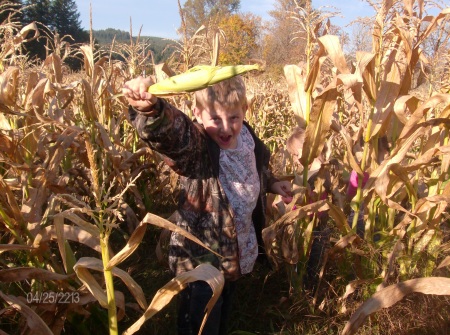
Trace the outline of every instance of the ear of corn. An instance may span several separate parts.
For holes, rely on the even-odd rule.
[[[173,76],[150,86],[148,92],[157,96],[164,96],[173,95],[200,90],[219,82],[253,70],[261,70],[260,65],[257,64],[253,65],[242,65],[220,66],[214,66],[202,65],[196,66],[181,74]]]

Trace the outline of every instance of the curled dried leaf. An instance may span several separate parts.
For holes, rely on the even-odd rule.
[[[444,295],[450,295],[450,278],[438,277],[431,277],[427,278],[419,278],[410,280],[389,286],[377,292],[370,298],[362,304],[350,318],[342,332],[341,335],[348,335],[355,334],[358,329],[364,322],[367,317],[383,308],[387,308],[392,306],[401,300],[407,295],[416,292],[425,294]]]
[[[23,315],[26,319],[27,325],[31,331],[35,334],[46,335],[53,335],[53,333],[48,327],[45,322],[41,319],[37,313],[35,312],[18,298],[14,296],[5,294],[0,291],[0,297],[6,301],[11,307],[15,309]]]
[[[213,294],[205,309],[205,314],[199,332],[201,334],[207,319],[222,291],[224,283],[224,278],[221,272],[210,264],[201,264],[193,270],[184,273],[174,278],[161,288],[158,290],[148,308],[142,316],[129,328],[122,335],[131,335],[138,331],[145,321],[150,318],[166,306],[177,293],[181,292],[186,287],[188,283],[200,280],[208,283],[213,290]]]
[[[14,106],[16,98],[18,87],[18,82],[19,68],[15,67],[8,67],[0,76],[0,104],[3,104],[7,106]]]
[[[106,293],[94,277],[89,271],[89,269],[101,272],[105,271],[101,260],[93,257],[82,257],[77,262],[74,267],[73,267],[78,277],[86,286],[103,307],[107,308],[108,306]],[[127,287],[142,309],[147,309],[147,303],[142,289],[128,273],[118,268],[113,268],[112,271],[113,275],[121,279]]]

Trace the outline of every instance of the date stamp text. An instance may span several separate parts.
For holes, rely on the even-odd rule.
[[[26,294],[27,303],[32,304],[32,303],[39,304],[66,304],[79,303],[80,299],[80,292],[57,292],[47,291],[45,292],[30,292]]]

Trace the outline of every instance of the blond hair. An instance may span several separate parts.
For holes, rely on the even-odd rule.
[[[247,105],[246,90],[244,81],[241,76],[238,76],[222,81],[214,85],[201,90],[195,92],[195,99],[196,107],[200,109],[217,104],[228,107],[238,105],[245,106]]]

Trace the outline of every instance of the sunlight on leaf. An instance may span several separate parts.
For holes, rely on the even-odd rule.
[[[205,314],[199,332],[200,335],[210,313],[222,291],[224,283],[224,279],[221,272],[211,265],[207,264],[201,264],[193,270],[189,271],[177,276],[161,288],[158,290],[148,308],[142,316],[130,327],[122,335],[131,335],[138,331],[145,321],[149,319],[167,305],[172,299],[172,298],[186,287],[188,283],[194,282],[200,280],[207,282],[211,287],[213,291],[213,294],[205,309]]]

